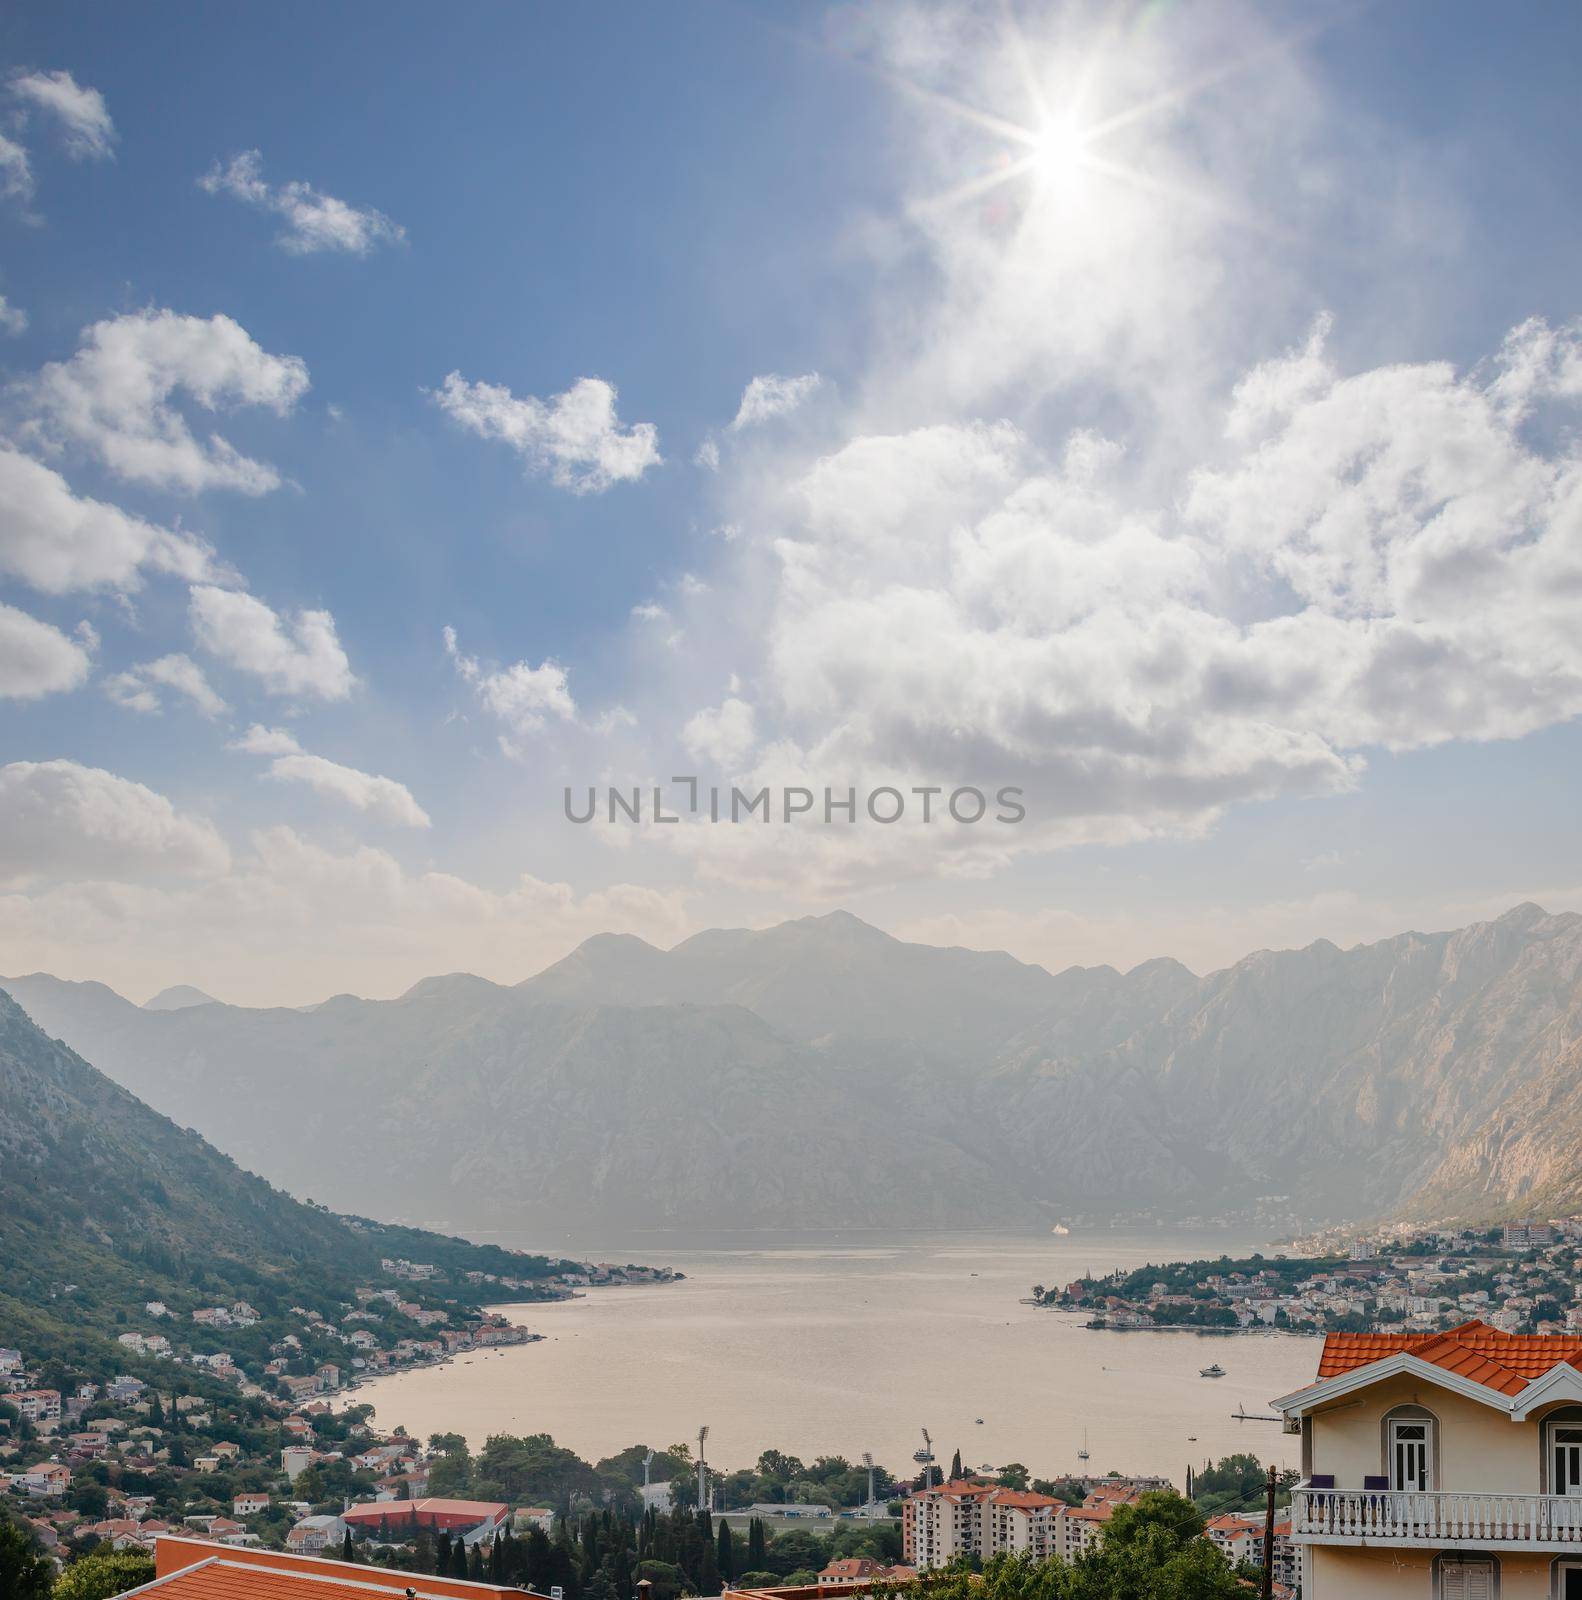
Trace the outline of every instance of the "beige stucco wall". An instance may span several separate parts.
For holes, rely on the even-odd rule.
[[[1338,1489],[1361,1489],[1364,1477],[1386,1471],[1382,1457],[1383,1417],[1397,1406],[1415,1403],[1433,1413],[1439,1420],[1439,1478],[1433,1487],[1445,1491],[1536,1494],[1540,1492],[1541,1421],[1514,1422],[1493,1408],[1410,1376],[1383,1381],[1312,1416],[1312,1472],[1333,1474]]]
[[[1432,1562],[1437,1552],[1429,1550],[1327,1549],[1314,1547],[1310,1553],[1310,1580],[1303,1592],[1303,1600],[1427,1600],[1432,1596]],[[1552,1556],[1495,1552],[1500,1565],[1500,1600],[1550,1600]]]

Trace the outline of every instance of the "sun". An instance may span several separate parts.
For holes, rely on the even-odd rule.
[[[1040,181],[1064,185],[1071,183],[1080,175],[1086,163],[1091,133],[1074,117],[1052,118],[1032,134],[1029,160],[1031,173]]]

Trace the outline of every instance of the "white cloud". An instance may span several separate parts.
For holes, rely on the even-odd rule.
[[[193,583],[220,576],[211,547],[195,536],[158,526],[109,504],[74,495],[64,479],[52,469],[0,443],[0,570],[43,592],[57,594],[76,589],[108,588],[130,593],[141,586],[144,570],[171,574]]]
[[[346,699],[356,682],[338,637],[333,616],[328,611],[304,609],[286,620],[265,603],[242,592],[210,586],[193,587],[189,602],[189,619],[197,644],[217,658],[259,679],[268,692],[280,695],[303,695],[324,700]]]
[[[718,441],[711,435],[705,437],[695,453],[694,464],[710,472],[718,471],[721,461],[721,454]]]
[[[732,695],[718,707],[701,710],[686,723],[682,736],[687,751],[701,761],[710,762],[723,771],[734,772],[751,752],[756,742],[754,709],[746,702]]]
[[[251,754],[263,756],[282,756],[302,753],[300,743],[289,730],[252,724],[245,733],[230,743],[229,748]]]
[[[279,215],[286,225],[277,241],[282,249],[294,254],[338,252],[365,256],[378,245],[398,243],[405,238],[405,229],[374,208],[354,206],[299,180],[272,186],[263,179],[260,151],[252,150],[238,154],[223,168],[218,162],[198,183],[209,194],[226,193],[255,207]]]
[[[0,131],[0,198],[17,201],[25,205],[34,197],[35,185],[28,151],[21,145]]]
[[[286,827],[257,832],[225,876],[186,885],[125,885],[85,879],[51,889],[0,897],[0,971],[45,968],[63,976],[100,978],[127,992],[151,991],[181,975],[249,1004],[308,1003],[340,990],[392,996],[424,976],[460,969],[512,984],[557,960],[594,932],[629,932],[667,945],[691,931],[681,895],[623,883],[579,894],[569,885],[524,874],[501,893],[441,872],[408,873],[390,853],[366,846],[340,854],[314,846]]]
[[[1025,851],[1205,832],[1231,807],[1278,796],[1340,793],[1360,783],[1369,751],[1514,737],[1582,715],[1582,438],[1571,424],[1582,388],[1582,329],[1528,324],[1514,331],[1495,358],[1465,375],[1437,362],[1342,375],[1325,354],[1323,326],[1291,355],[1255,367],[1221,393],[1221,433],[1198,466],[1166,476],[1113,441],[1077,430],[1053,461],[1011,422],[954,423],[857,437],[808,466],[791,460],[777,479],[755,471],[779,569],[767,591],[751,552],[723,604],[748,648],[759,637],[753,784],[1015,784],[1026,790],[1027,822],[999,829],[659,829],[654,836],[730,881],[837,892],[926,870],[990,874]],[[687,725],[688,743],[709,750],[720,716],[709,711]]]
[[[257,496],[278,487],[281,478],[272,466],[243,455],[217,432],[200,441],[171,402],[181,392],[209,412],[232,406],[260,406],[283,417],[310,387],[307,368],[299,358],[269,355],[233,320],[220,314],[207,319],[151,310],[105,320],[84,329],[77,353],[68,361],[47,364],[30,386],[37,432],[51,444],[73,443],[87,450],[121,478],[186,493],[222,487]]]
[[[444,645],[460,676],[473,687],[483,705],[518,736],[539,731],[551,717],[568,723],[576,721],[577,707],[569,689],[567,670],[551,659],[533,668],[525,660],[498,670],[485,670],[477,659],[461,654],[454,629],[448,626],[443,631]]]
[[[4,295],[0,295],[0,331],[17,336],[26,331],[29,324],[28,314],[22,309],[11,305]],[[0,156],[0,167],[3,167],[3,156]]]
[[[88,878],[124,882],[155,875],[211,875],[225,872],[230,854],[208,819],[178,811],[167,798],[144,786],[111,773],[64,759],[41,762],[19,761],[0,768],[0,882],[25,885],[61,879]]]
[[[11,79],[10,88],[14,96],[54,120],[61,129],[68,153],[75,159],[113,159],[116,132],[102,95],[97,89],[79,85],[68,70],[50,72],[39,71],[16,75]]]
[[[226,702],[213,688],[200,666],[184,654],[175,653],[132,667],[105,680],[105,692],[119,705],[146,714],[157,714],[163,708],[158,689],[167,688],[184,696],[206,717],[213,718],[228,710]]]
[[[255,724],[230,747],[248,753],[272,757],[267,776],[277,781],[303,783],[318,792],[392,824],[426,828],[432,823],[406,786],[392,779],[367,773],[303,751],[294,736],[285,730]]]
[[[483,438],[503,441],[524,458],[532,471],[546,473],[555,484],[578,494],[603,492],[619,482],[637,480],[650,468],[662,464],[655,425],[641,423],[622,429],[616,411],[617,391],[612,384],[597,378],[581,378],[569,390],[546,401],[531,397],[517,398],[505,387],[464,381],[458,372],[451,372],[433,398],[452,419]]]
[[[87,678],[91,665],[89,649],[55,628],[9,605],[0,604],[0,698],[29,700],[79,687]]]
[[[788,414],[800,407],[821,385],[822,379],[818,373],[797,376],[763,375],[753,377],[744,390],[737,413],[729,426],[732,431],[738,431]]]

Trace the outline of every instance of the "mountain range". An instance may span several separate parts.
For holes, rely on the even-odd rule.
[[[138,1095],[291,1191],[340,1207],[524,1241],[562,1230],[1029,1226],[1079,1214],[1234,1215],[1277,1204],[1308,1220],[1387,1214],[1489,1216],[1582,1203],[1582,917],[1521,905],[1496,920],[1445,933],[1412,933],[1344,951],[1329,943],[1256,955],[1204,977],[1173,961],[1049,972],[1004,955],[903,943],[842,912],[758,931],[711,930],[664,952],[630,936],[599,935],[547,970],[512,987],[463,973],[423,980],[395,1001],[338,996],[301,1011],[182,1000],[176,1009],[141,1008],[105,987],[36,974],[0,982],[36,1020]]]

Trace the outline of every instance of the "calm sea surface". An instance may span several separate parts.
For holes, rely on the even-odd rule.
[[[1085,1272],[1267,1249],[1248,1235],[1102,1232],[1081,1236],[841,1236],[766,1243],[763,1238],[557,1240],[546,1246],[582,1258],[667,1264],[688,1274],[678,1285],[598,1289],[573,1302],[506,1308],[546,1340],[366,1383],[355,1398],[375,1404],[379,1422],[421,1435],[455,1429],[478,1445],[491,1432],[546,1432],[591,1460],[638,1442],[661,1448],[710,1427],[709,1459],[726,1469],[750,1464],[769,1446],[799,1455],[872,1453],[894,1472],[908,1471],[925,1425],[945,1466],[957,1447],[969,1469],[1020,1460],[1040,1476],[1079,1469],[1077,1452],[1086,1438],[1094,1471],[1165,1473],[1181,1483],[1186,1466],[1242,1449],[1294,1466],[1298,1442],[1272,1423],[1232,1421],[1236,1407],[1266,1414],[1269,1400],[1312,1380],[1319,1349],[1317,1339],[1270,1333],[1218,1336],[1177,1333],[1088,1331],[1076,1317],[1019,1304],[1032,1284],[1060,1285]],[[1207,1381],[1198,1370],[1216,1361],[1229,1372]]]

